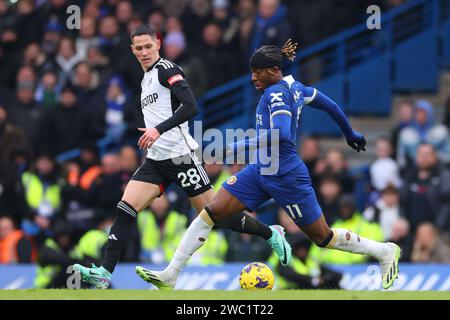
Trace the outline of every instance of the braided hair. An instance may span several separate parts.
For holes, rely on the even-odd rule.
[[[272,45],[265,45],[256,50],[252,55],[250,59],[250,68],[270,68],[276,66],[281,69],[283,62],[283,56],[286,56],[287,60],[294,61],[296,55],[296,51],[298,44],[289,39],[286,42],[281,49],[279,47]]]

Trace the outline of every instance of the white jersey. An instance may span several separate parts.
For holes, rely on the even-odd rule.
[[[180,80],[184,81],[185,77],[181,68],[172,62],[159,58],[155,64],[145,73],[141,85],[142,90],[141,97],[141,106],[144,117],[146,128],[153,128],[173,115],[173,114],[181,105],[180,101],[172,94],[170,89],[171,85]],[[147,158],[155,160],[164,160],[189,154],[200,146],[197,143],[189,133],[188,121],[163,133],[159,138],[148,150]]]

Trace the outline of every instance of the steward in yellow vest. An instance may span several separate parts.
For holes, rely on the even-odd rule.
[[[27,171],[23,173],[21,179],[24,196],[27,209],[26,213],[26,217],[22,222],[22,228],[26,234],[34,237],[39,236],[36,240],[43,241],[43,238],[50,236],[49,229],[52,219],[59,213],[62,204],[61,195],[61,182],[59,178],[55,161],[49,156],[45,155],[41,155],[37,158],[34,171]]]

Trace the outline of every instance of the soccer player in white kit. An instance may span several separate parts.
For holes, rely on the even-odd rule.
[[[93,265],[91,269],[75,263],[74,270],[81,274],[82,280],[98,288],[105,289],[110,286],[112,274],[128,240],[137,214],[163,193],[165,188],[172,183],[178,184],[188,195],[194,208],[199,212],[214,198],[214,192],[202,164],[196,156],[195,151],[199,146],[189,133],[188,121],[198,113],[197,103],[181,68],[174,63],[160,57],[159,52],[161,43],[152,27],[144,25],[137,28],[131,34],[131,49],[145,72],[142,82],[141,105],[146,128],[137,128],[143,133],[138,142],[139,147],[148,151],[146,159],[130,180],[117,207],[116,219],[111,229],[104,257],[100,267]],[[277,254],[283,264],[288,264],[291,258],[291,248],[284,236],[284,229],[280,226],[268,226],[241,212],[217,227],[227,228],[237,232],[257,235],[265,238]]]

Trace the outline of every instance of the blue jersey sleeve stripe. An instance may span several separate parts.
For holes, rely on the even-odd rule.
[[[280,114],[284,114],[289,116],[292,117],[292,113],[290,111],[286,110],[280,110],[276,111],[271,114],[272,116],[272,117]]]
[[[304,99],[304,103],[307,104],[311,103],[315,98],[317,95],[317,91],[314,87],[313,91],[313,95],[310,97],[305,97]]]

